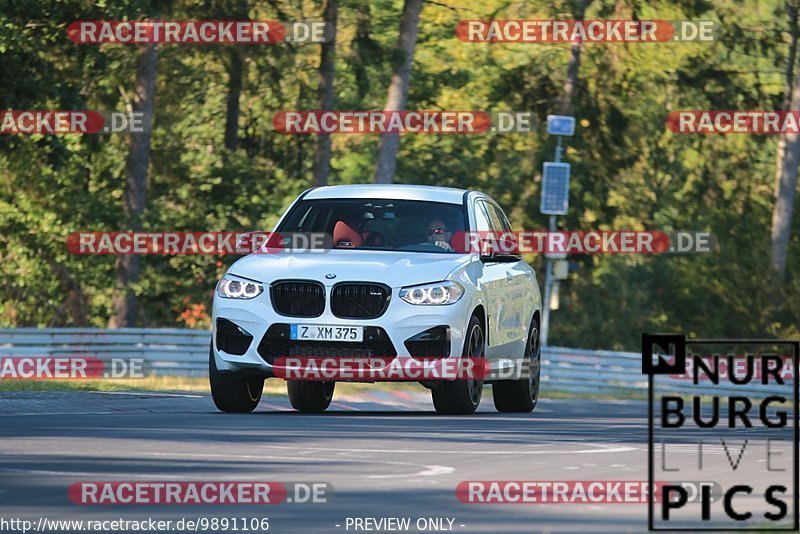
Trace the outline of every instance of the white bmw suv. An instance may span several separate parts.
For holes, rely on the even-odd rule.
[[[283,250],[251,254],[236,261],[217,285],[213,305],[213,327],[209,366],[211,391],[216,406],[223,412],[252,412],[258,405],[266,377],[289,377],[277,369],[287,357],[364,358],[385,363],[397,358],[448,361],[480,358],[488,373],[452,379],[417,380],[430,390],[437,413],[470,415],[478,407],[485,383],[491,383],[496,409],[502,412],[531,412],[539,395],[541,297],[533,269],[517,255],[464,246],[464,235],[511,231],[509,221],[497,203],[483,193],[450,188],[409,185],[350,185],[314,188],[302,193],[279,220],[273,235],[313,233],[329,236],[321,250]],[[336,381],[287,379],[288,397],[294,409],[307,412],[323,412],[331,402]],[[507,372],[514,362],[521,362],[524,372]]]

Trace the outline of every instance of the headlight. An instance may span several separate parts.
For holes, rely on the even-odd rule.
[[[457,283],[452,281],[441,282],[402,288],[399,294],[400,298],[411,304],[418,305],[447,305],[452,304],[458,301],[464,293],[464,287]]]
[[[216,290],[218,295],[223,298],[240,299],[252,299],[263,293],[263,286],[259,283],[236,277],[229,275],[225,275],[219,282]]]

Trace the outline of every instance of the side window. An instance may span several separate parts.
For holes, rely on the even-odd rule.
[[[480,232],[487,232],[492,231],[492,225],[490,221],[490,217],[487,211],[487,207],[486,202],[482,201],[477,201],[475,204],[475,208],[476,230]]]
[[[493,228],[497,234],[500,249],[504,254],[519,255],[519,246],[517,240],[512,231],[509,221],[501,209],[493,204],[488,206]]]
[[[492,230],[496,232],[500,232],[509,231],[509,229],[505,228],[502,221],[499,211],[493,204],[487,204],[491,222]]]
[[[493,206],[502,225],[504,231],[512,231],[511,225],[507,217],[503,211],[498,206]]]

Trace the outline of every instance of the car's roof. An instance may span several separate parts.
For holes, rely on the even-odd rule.
[[[386,199],[431,201],[455,204],[462,204],[467,190],[445,187],[418,185],[396,184],[361,184],[357,185],[345,185],[321,187],[310,190],[303,198],[308,200],[331,199],[348,199],[352,198],[365,199]]]

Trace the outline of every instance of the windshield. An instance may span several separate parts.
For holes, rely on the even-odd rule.
[[[453,237],[466,230],[466,215],[464,206],[445,203],[424,201],[365,199],[338,199],[334,200],[303,200],[296,204],[276,230],[281,234],[298,232],[309,233],[324,233],[332,237],[332,247],[339,249],[389,250],[411,252],[460,253],[454,248]]]

